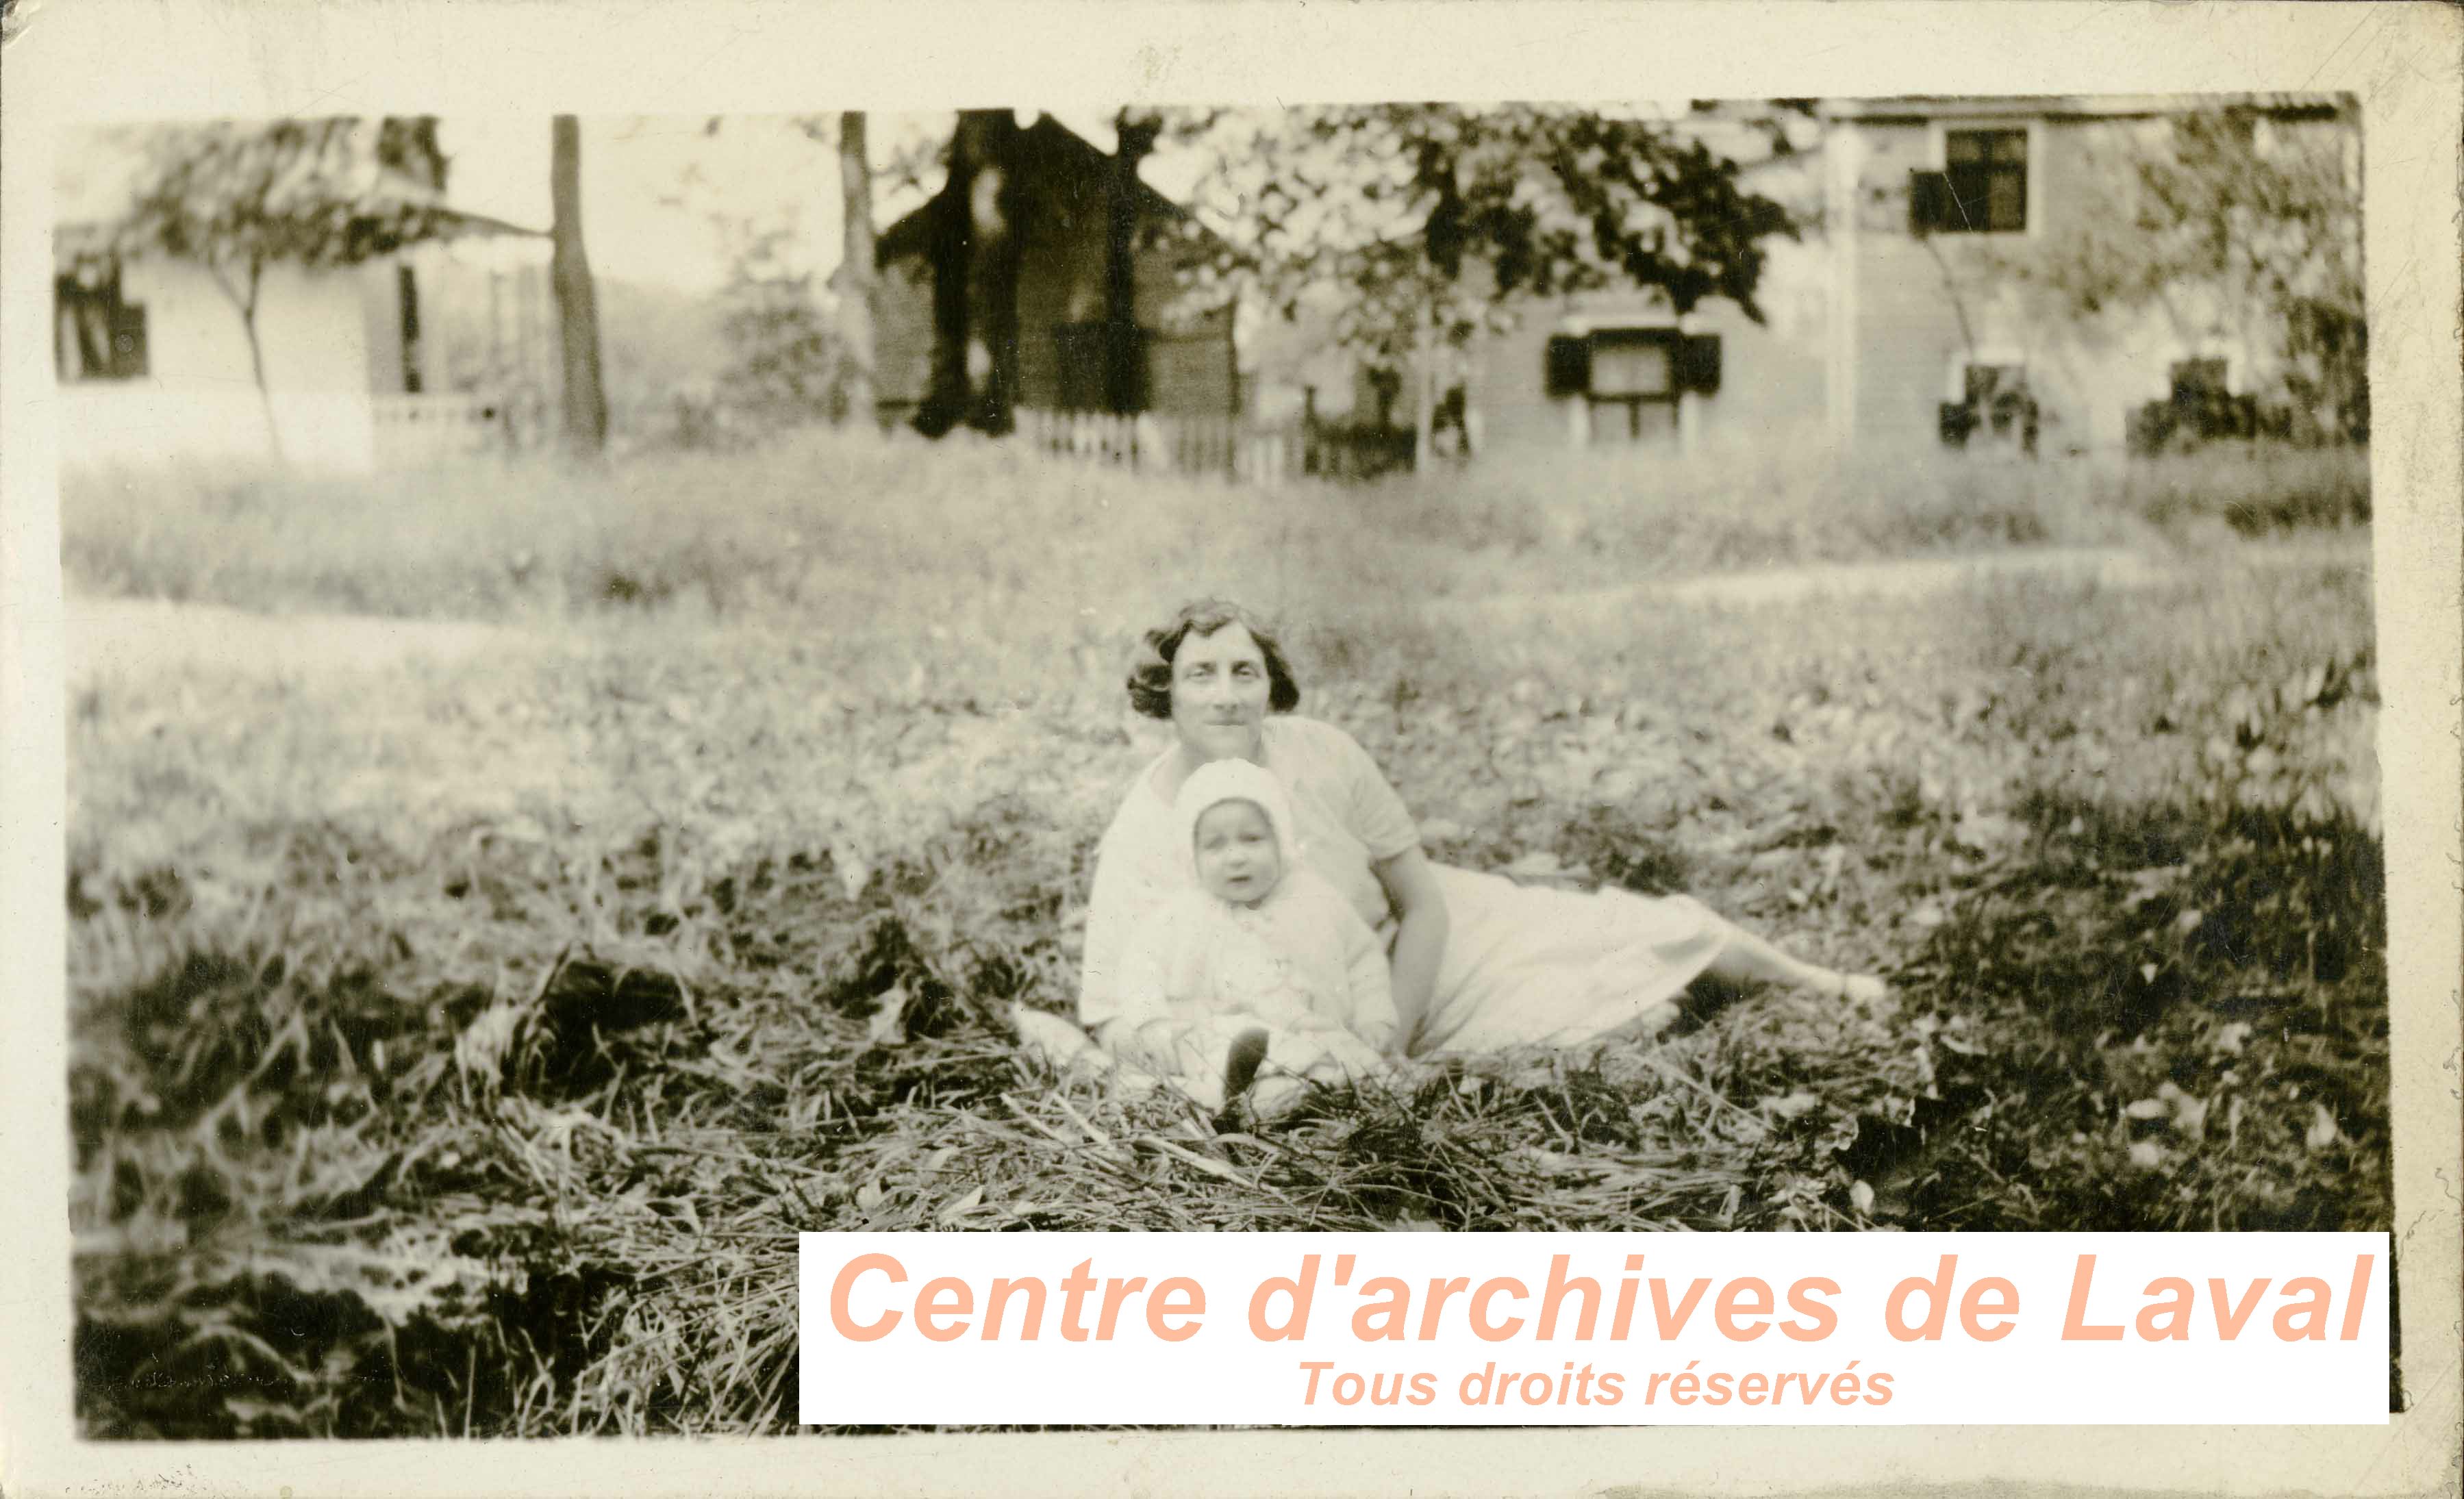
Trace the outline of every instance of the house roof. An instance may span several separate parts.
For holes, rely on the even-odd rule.
[[[2231,106],[2257,109],[2277,116],[2326,116],[2343,107],[2337,96],[2311,94],[2202,95],[1908,96],[1822,100],[1818,107],[1824,118],[1874,122],[1932,121],[1938,119],[2008,117],[2094,119],[2151,118],[2181,114],[2193,109]]]
[[[1098,180],[1111,169],[1112,158],[1047,113],[1021,132],[1020,149],[1026,167],[1039,174],[1062,174],[1083,180]],[[875,255],[877,266],[924,254],[930,204],[903,215],[877,237]],[[1137,185],[1141,218],[1158,218],[1180,224],[1191,220],[1190,211],[1140,180]]]
[[[146,167],[145,139],[140,127],[106,127],[77,133],[61,144],[56,157],[54,189],[55,261],[63,265],[111,256],[111,226],[127,213],[143,186]],[[458,209],[438,200],[447,195],[407,177],[396,175],[392,187],[407,197],[432,202],[440,222],[436,237],[504,236],[543,237],[547,231],[519,226],[495,216]]]

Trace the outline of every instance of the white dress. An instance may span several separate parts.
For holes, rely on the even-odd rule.
[[[1411,1040],[1411,1054],[1485,1050],[1519,1045],[1573,1045],[1637,1028],[1680,993],[1724,950],[1731,928],[1689,896],[1651,897],[1615,889],[1585,893],[1519,885],[1496,874],[1432,865],[1448,915],[1448,935],[1429,1009]],[[1338,727],[1295,716],[1276,716],[1264,724],[1264,763],[1283,783],[1291,802],[1302,861],[1331,885],[1390,947],[1396,924],[1373,865],[1418,847],[1418,833],[1399,798],[1361,747]],[[1133,933],[1195,881],[1178,844],[1173,807],[1153,785],[1157,761],[1141,771],[1099,846],[1088,919],[1079,1020],[1090,1028],[1122,1015],[1120,965]]]

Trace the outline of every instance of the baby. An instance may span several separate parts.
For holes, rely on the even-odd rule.
[[[1175,897],[1130,941],[1119,969],[1126,1050],[1180,1083],[1202,1106],[1219,1109],[1258,1078],[1252,1101],[1268,1113],[1299,1097],[1309,1081],[1331,1082],[1381,1072],[1398,1026],[1385,954],[1375,936],[1334,887],[1294,860],[1293,817],[1283,786],[1269,771],[1243,760],[1223,760],[1203,765],[1187,779],[1175,810],[1199,888]]]

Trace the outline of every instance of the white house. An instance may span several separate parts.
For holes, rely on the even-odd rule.
[[[1801,238],[1767,240],[1758,322],[1718,297],[1679,315],[1658,291],[1621,290],[1526,303],[1512,331],[1483,337],[1427,375],[1433,393],[1459,388],[1489,452],[1615,446],[1790,452],[1839,448],[1903,455],[1945,447],[2120,455],[2145,436],[2150,414],[2209,409],[2279,388],[2297,355],[2266,309],[2187,285],[2170,287],[2159,304],[2079,318],[2031,295],[2027,274],[2079,234],[2131,240],[2131,153],[2164,150],[2191,99],[2115,97],[1950,97],[1819,101],[1793,150],[1743,161],[1741,184],[1784,204],[1801,225]],[[1336,350],[1284,340],[1250,346],[1256,408],[1280,410],[1311,386],[1315,411],[1378,421],[1370,376]],[[2359,129],[2339,100],[2307,96],[2242,99],[2260,140],[2339,161],[2355,202],[2359,198]],[[1410,423],[1414,397],[1402,394],[1385,417]],[[1411,392],[1415,371],[1385,386]],[[1687,120],[1689,132],[1728,127]]]
[[[2108,97],[1917,98],[1826,102],[1823,158],[1828,260],[1827,426],[1835,441],[1887,451],[1962,440],[2000,446],[2024,436],[1993,413],[2013,393],[2040,416],[2047,452],[2121,452],[2150,408],[2191,408],[2270,388],[2301,359],[2269,307],[2177,283],[2152,307],[2106,309],[2094,320],[2049,314],[2030,298],[2024,274],[2047,258],[2105,238],[2125,250],[2144,233],[2133,222],[2133,155],[2169,150],[2182,99]],[[2240,100],[2261,155],[2305,151],[2336,166],[2353,202],[2360,201],[2360,135],[2347,108],[2334,98],[2277,96]],[[2356,217],[2348,263],[2360,264]]]
[[[354,266],[314,271],[278,263],[265,273],[256,321],[266,386],[261,396],[239,307],[202,264],[158,255],[121,259],[105,252],[105,230],[132,194],[137,161],[106,137],[64,153],[56,193],[55,350],[61,461],[66,468],[99,468],[202,462],[263,463],[277,430],[283,458],[301,468],[353,473],[508,440],[554,397],[554,312],[546,288],[546,237],[481,215],[454,214],[450,235]]]

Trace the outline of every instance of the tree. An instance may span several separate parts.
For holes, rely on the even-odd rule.
[[[1013,427],[1018,372],[1017,285],[1023,236],[1019,220],[1027,207],[1016,168],[1020,132],[1012,110],[961,111],[947,151],[947,174],[927,208],[927,257],[934,280],[934,340],[927,387],[913,422],[917,430],[935,439],[962,424],[998,436]]]
[[[2276,356],[2275,397],[2297,412],[2312,435],[2365,440],[2367,432],[2366,313],[2363,275],[2358,130],[2341,107],[2278,99],[2188,111],[2148,128],[2108,137],[2078,186],[2082,201],[2052,227],[2039,254],[2008,256],[2002,268],[2025,284],[2047,313],[2069,320],[2157,311],[2186,342],[2224,332]]]
[[[781,254],[795,239],[790,229],[747,230],[732,260],[729,282],[722,292],[723,330],[731,360],[720,381],[720,394],[727,407],[773,427],[820,419],[844,420],[849,415],[856,380],[844,344],[815,298],[811,272],[793,268]]]
[[[869,428],[875,419],[873,377],[875,343],[873,299],[876,256],[866,113],[846,111],[839,116],[838,147],[842,195],[843,254],[836,286],[838,341],[844,366],[846,410],[848,420]]]
[[[1106,187],[1105,335],[1103,344],[1103,386],[1106,408],[1115,413],[1133,413],[1146,408],[1144,346],[1136,301],[1135,276],[1141,209],[1140,164],[1155,149],[1165,124],[1159,114],[1124,109],[1115,116],[1116,149],[1111,160]]]
[[[1738,185],[1736,165],[1667,120],[1646,112],[1561,106],[1397,103],[1292,109],[1265,118],[1243,111],[1174,117],[1174,136],[1216,156],[1202,202],[1225,241],[1199,279],[1251,286],[1287,318],[1313,287],[1339,287],[1346,302],[1335,331],[1342,342],[1390,367],[1433,342],[1460,343],[1481,330],[1510,324],[1519,299],[1624,287],[1658,287],[1680,315],[1710,297],[1727,297],[1758,320],[1754,293],[1766,259],[1761,241],[1795,231],[1785,208]]]
[[[579,121],[569,114],[553,118],[551,146],[552,248],[550,276],[558,307],[561,359],[563,429],[569,449],[579,453],[597,453],[605,450],[608,418],[603,383],[595,289],[586,256],[581,221]]]
[[[454,219],[441,202],[448,163],[439,147],[434,118],[287,120],[265,124],[214,123],[154,128],[142,137],[146,161],[124,216],[106,228],[104,252],[115,258],[158,254],[199,264],[231,303],[243,327],[274,456],[280,462],[284,452],[267,377],[258,316],[265,274],[277,263],[319,269],[361,263],[443,232]]]

